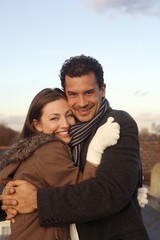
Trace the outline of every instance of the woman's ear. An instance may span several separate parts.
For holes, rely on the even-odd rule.
[[[33,119],[33,125],[36,130],[40,132],[42,132],[42,130],[41,125],[37,119]]]

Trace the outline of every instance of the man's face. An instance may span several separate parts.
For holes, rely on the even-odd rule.
[[[94,73],[89,73],[89,74],[79,77],[72,77],[66,76],[65,79],[65,88],[66,94],[68,101],[68,103],[73,112],[74,115],[79,121],[84,122],[90,121],[95,115],[97,112],[101,104],[102,99],[105,95],[105,86],[102,86],[100,90]]]

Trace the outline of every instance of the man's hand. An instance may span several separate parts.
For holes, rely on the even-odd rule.
[[[2,209],[7,212],[7,219],[11,219],[16,216],[17,213],[30,213],[37,209],[37,189],[35,186],[28,182],[23,180],[16,180],[14,181],[10,181],[5,187],[2,195],[0,195],[0,199],[3,203]]]

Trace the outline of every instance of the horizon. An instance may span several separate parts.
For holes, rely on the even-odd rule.
[[[21,132],[19,131],[21,131],[25,120],[26,114],[22,114],[24,115],[10,115],[7,117],[5,116],[3,120],[0,120],[0,124],[2,124],[6,127],[11,128],[13,130]],[[139,116],[134,116],[132,115],[128,112],[134,119],[136,121],[138,128],[138,129],[140,132],[146,129],[150,132],[155,132],[160,133],[160,126],[159,122],[157,123],[151,120],[149,120],[144,123],[144,122],[140,120],[139,122],[138,117]]]

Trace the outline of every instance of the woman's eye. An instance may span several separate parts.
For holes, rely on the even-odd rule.
[[[69,114],[68,113],[67,118],[74,118],[74,115],[73,114]]]
[[[50,119],[51,121],[55,121],[59,119],[56,117]]]

